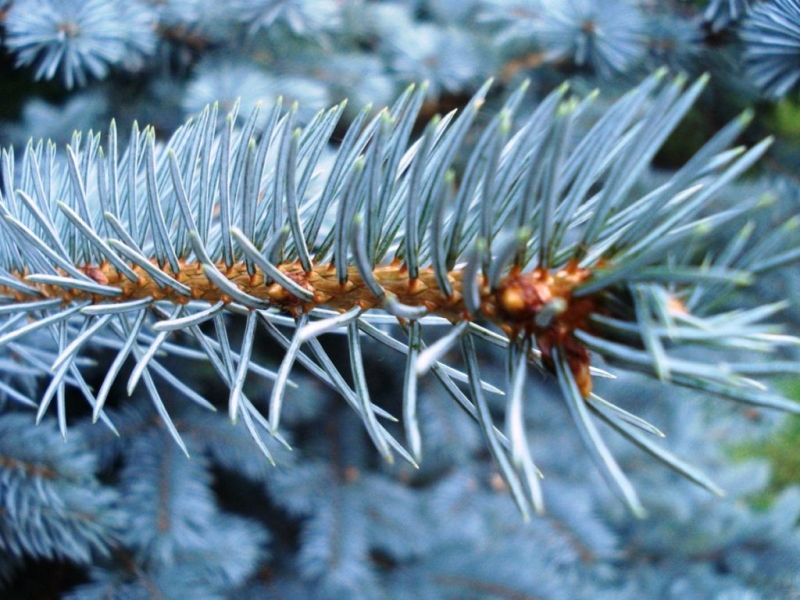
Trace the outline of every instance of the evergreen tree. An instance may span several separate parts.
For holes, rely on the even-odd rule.
[[[737,448],[771,438],[800,407],[786,382],[797,375],[798,203],[795,103],[800,71],[800,4],[795,0],[707,3],[577,0],[292,1],[8,0],[0,2],[6,98],[0,170],[0,572],[9,597],[118,598],[789,598],[800,593],[800,491],[793,486],[771,491],[764,507],[752,499],[770,488],[770,463],[755,456],[737,460]]]

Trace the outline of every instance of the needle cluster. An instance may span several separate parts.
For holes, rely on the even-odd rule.
[[[760,198],[719,209],[713,202],[720,190],[753,165],[769,145],[769,139],[749,149],[731,146],[750,119],[746,113],[721,130],[690,161],[657,187],[643,188],[640,176],[700,93],[705,80],[690,85],[657,72],[594,120],[586,118],[596,97],[573,98],[564,85],[542,101],[530,117],[514,120],[526,87],[510,95],[504,107],[476,132],[476,122],[488,84],[459,112],[432,119],[417,140],[411,138],[426,91],[409,89],[393,106],[372,116],[365,109],[348,129],[329,167],[320,170],[320,161],[344,106],[319,112],[305,128],[296,126],[296,107],[270,106],[264,119],[258,106],[240,123],[234,111],[218,131],[216,107],[209,107],[164,144],[157,144],[153,130],[133,128],[128,145],[121,149],[113,122],[102,145],[98,134],[76,135],[62,158],[52,145],[30,143],[17,166],[13,150],[3,151],[0,260],[0,348],[27,370],[48,377],[47,389],[37,398],[10,387],[18,401],[36,405],[41,420],[54,400],[62,434],[67,436],[66,386],[78,386],[97,418],[114,427],[104,410],[107,395],[129,359],[135,363],[124,385],[130,395],[142,385],[181,449],[187,449],[161,395],[165,385],[208,409],[214,405],[170,371],[164,352],[207,361],[229,388],[228,413],[233,422],[241,420],[263,452],[271,458],[263,433],[282,441],[281,416],[293,366],[298,362],[343,398],[361,419],[380,454],[390,462],[396,454],[416,465],[424,455],[417,411],[419,379],[430,371],[483,430],[487,445],[522,512],[543,509],[538,470],[528,448],[523,419],[528,369],[537,368],[554,375],[584,444],[611,486],[636,514],[645,510],[596,428],[597,419],[698,483],[718,492],[714,484],[653,442],[659,430],[594,393],[591,379],[610,376],[599,359],[682,386],[757,406],[799,410],[797,405],[768,390],[754,375],[795,368],[792,363],[730,363],[717,350],[743,348],[762,353],[796,341],[762,322],[782,306],[728,307],[727,292],[799,257],[789,241],[798,223],[792,219],[770,239],[752,241],[748,225],[722,250],[707,246],[715,230],[756,209]],[[406,356],[402,419],[406,445],[386,428],[391,415],[372,401],[365,374],[362,341],[367,336]],[[505,392],[482,380],[478,346],[487,343],[507,349],[509,369]],[[100,343],[116,355],[99,391],[87,386],[80,366],[84,349]],[[317,338],[335,330],[347,334],[352,384],[336,367]],[[260,330],[286,351],[275,372],[250,359]],[[244,384],[258,378],[273,380],[266,415],[251,399]],[[495,426],[486,395],[506,394],[506,428]],[[230,312],[245,316],[241,347],[233,349],[228,334]],[[707,359],[699,362],[681,358],[681,346],[707,347]],[[454,348],[462,350],[463,371],[444,362]],[[399,324],[398,337],[384,328],[387,321]],[[454,167],[457,155],[467,157],[463,172]],[[53,348],[46,358],[26,347]]]

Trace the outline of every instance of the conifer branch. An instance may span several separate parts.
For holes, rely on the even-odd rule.
[[[763,353],[797,341],[760,323],[772,310],[721,308],[730,289],[749,283],[755,274],[797,258],[797,247],[782,248],[774,263],[746,252],[739,236],[719,254],[709,247],[712,231],[754,208],[746,202],[721,209],[714,204],[718,192],[752,166],[770,145],[768,140],[748,149],[729,147],[750,120],[747,114],[735,120],[662,185],[641,191],[643,172],[703,89],[704,77],[688,87],[659,71],[593,121],[587,116],[594,96],[576,100],[563,86],[544,99],[533,115],[514,124],[522,89],[490,120],[472,149],[466,139],[489,86],[484,86],[461,114],[431,120],[420,139],[408,145],[426,90],[407,91],[389,110],[359,115],[336,150],[332,168],[322,170],[319,162],[342,108],[322,112],[304,128],[296,128],[294,110],[272,109],[265,132],[255,135],[258,106],[240,125],[234,111],[217,133],[212,106],[159,145],[152,128],[133,129],[128,146],[120,152],[114,122],[102,147],[98,135],[75,136],[62,157],[51,144],[30,143],[17,167],[13,148],[2,152],[0,206],[0,351],[10,353],[15,344],[37,345],[50,335],[53,350],[44,367],[24,355],[14,359],[52,381],[39,407],[40,418],[55,394],[59,420],[65,431],[64,385],[79,385],[99,418],[109,389],[127,357],[135,361],[127,393],[142,383],[174,437],[187,452],[162,399],[157,381],[171,385],[193,400],[210,406],[157,360],[162,351],[204,354],[230,389],[229,414],[234,421],[241,417],[263,451],[262,431],[279,437],[280,413],[295,360],[345,397],[387,461],[397,452],[412,463],[424,452],[416,420],[417,377],[431,369],[481,426],[504,478],[522,510],[542,508],[535,470],[519,431],[526,358],[557,378],[579,432],[611,484],[637,514],[644,510],[593,426],[594,413],[661,460],[714,490],[713,486],[629,430],[637,418],[593,398],[594,352],[625,369],[641,371],[668,382],[744,402],[800,412],[800,406],[780,398],[752,378],[747,368],[710,355],[707,364],[680,359],[680,345],[692,343],[723,350],[734,345]],[[371,402],[363,371],[360,335],[388,316],[408,326],[409,342],[388,342],[407,354],[405,416],[411,455],[380,422],[388,416]],[[509,391],[508,439],[496,429],[483,393],[475,344],[487,336],[515,356]],[[82,381],[78,358],[89,341],[101,341],[118,354],[97,399]],[[333,330],[347,331],[354,390],[334,367],[316,337]],[[288,351],[277,374],[250,363],[257,325]],[[246,380],[253,372],[276,379],[268,417],[262,416],[244,393]],[[240,354],[232,351],[223,316],[226,312],[248,315]],[[465,376],[438,361],[460,341],[467,366]],[[425,336],[444,320],[456,328],[425,351]],[[295,336],[286,338],[273,324],[297,323]],[[181,331],[195,340],[201,352],[182,348]],[[459,377],[470,382],[471,401],[452,382]],[[468,155],[463,173],[453,167],[457,154]],[[199,329],[207,320],[214,323],[215,337]],[[486,331],[482,324],[502,330],[505,337]]]

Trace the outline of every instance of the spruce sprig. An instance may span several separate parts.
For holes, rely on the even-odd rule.
[[[332,155],[327,147],[344,105],[318,113],[306,127],[295,126],[296,108],[271,107],[264,130],[256,134],[259,106],[240,123],[235,109],[218,129],[217,107],[209,107],[162,144],[151,128],[133,127],[128,145],[120,150],[114,122],[105,136],[76,134],[63,155],[52,144],[30,142],[17,166],[13,148],[2,151],[0,206],[0,346],[5,364],[50,380],[39,398],[7,384],[10,398],[37,405],[40,420],[54,399],[62,433],[66,437],[66,386],[77,386],[98,418],[105,419],[104,401],[127,360],[135,363],[126,385],[129,394],[142,384],[177,443],[187,451],[161,396],[166,385],[207,409],[214,405],[170,372],[164,352],[207,361],[230,389],[228,408],[232,421],[241,421],[270,460],[261,430],[280,439],[281,409],[293,366],[297,362],[341,395],[362,420],[378,451],[390,462],[396,453],[415,464],[424,450],[417,415],[417,378],[430,371],[481,426],[489,448],[521,512],[542,511],[539,473],[528,450],[523,416],[530,365],[555,375],[580,436],[610,485],[637,515],[645,511],[594,425],[598,418],[666,464],[713,491],[720,490],[704,476],[651,441],[658,429],[595,394],[592,379],[607,374],[593,365],[593,353],[622,368],[641,371],[671,383],[754,405],[800,412],[800,407],[772,392],[753,376],[796,369],[795,363],[726,362],[723,352],[732,348],[764,353],[798,341],[763,323],[779,305],[729,308],[729,291],[799,256],[789,240],[798,222],[789,221],[782,232],[788,243],[773,251],[774,240],[752,241],[748,225],[719,251],[711,236],[757,208],[758,198],[720,209],[717,194],[756,162],[769,145],[769,139],[751,148],[731,147],[751,117],[746,113],[723,129],[667,180],[651,187],[642,179],[657,152],[703,90],[704,78],[689,86],[659,71],[592,120],[594,95],[578,100],[563,86],[546,97],[532,114],[515,122],[523,86],[469,143],[488,84],[462,110],[430,121],[418,141],[411,141],[426,89],[409,89],[390,109],[361,111]],[[361,339],[365,334],[406,356],[403,420],[410,452],[385,428],[392,416],[371,400],[365,377]],[[480,377],[479,346],[488,343],[508,349],[508,400],[504,432],[496,422],[485,393],[503,393]],[[92,391],[82,375],[83,350],[93,344],[116,352],[101,389]],[[352,387],[317,338],[332,331],[344,331],[349,343]],[[265,331],[286,353],[276,372],[251,359],[258,331]],[[247,395],[244,382],[257,376],[274,382],[266,417]],[[242,343],[234,350],[228,337],[227,312],[246,316]],[[465,372],[443,363],[446,353],[460,345]],[[681,358],[682,345],[706,348],[705,362]],[[376,326],[398,321],[399,338]],[[454,167],[457,156],[467,156],[463,171]]]

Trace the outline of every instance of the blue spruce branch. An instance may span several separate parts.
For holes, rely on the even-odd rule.
[[[430,370],[483,429],[489,447],[521,511],[542,510],[537,470],[525,445],[521,409],[529,364],[556,375],[573,420],[606,480],[637,514],[644,508],[594,426],[597,416],[675,469],[715,491],[715,486],[648,440],[654,429],[594,394],[595,353],[621,368],[644,372],[664,381],[752,405],[798,411],[798,406],[753,379],[762,371],[757,363],[735,363],[711,351],[703,361],[686,361],[677,352],[681,345],[701,345],[715,351],[737,347],[764,354],[798,341],[764,324],[781,306],[730,307],[724,301],[733,289],[751,283],[756,275],[798,258],[790,237],[796,222],[786,223],[787,247],[775,252],[747,252],[739,237],[719,253],[710,252],[711,232],[758,208],[755,201],[722,208],[713,205],[716,195],[759,160],[770,140],[748,149],[731,146],[749,121],[747,113],[731,122],[659,187],[637,188],[652,159],[702,91],[704,79],[688,86],[657,73],[612,105],[598,120],[587,119],[594,96],[579,100],[561,86],[515,126],[513,118],[524,88],[486,125],[472,150],[464,147],[487,89],[486,85],[461,112],[432,120],[419,140],[406,147],[427,90],[406,91],[389,110],[360,113],[324,171],[320,161],[343,107],[320,112],[304,127],[296,127],[296,108],[271,107],[263,119],[257,106],[241,123],[232,112],[219,129],[216,108],[208,108],[160,145],[152,129],[134,126],[128,145],[121,149],[113,122],[103,146],[98,135],[76,136],[63,155],[51,145],[29,143],[18,166],[12,148],[3,152],[1,292],[5,300],[0,348],[49,348],[45,358],[19,351],[7,357],[49,382],[37,405],[40,420],[54,402],[63,436],[67,436],[66,388],[76,385],[97,418],[114,427],[104,410],[107,394],[128,359],[135,363],[125,383],[128,394],[142,387],[183,452],[190,450],[165,403],[164,384],[207,409],[214,405],[170,372],[164,352],[207,361],[230,390],[228,411],[233,422],[240,421],[270,460],[264,433],[284,443],[278,426],[293,365],[299,362],[342,396],[361,419],[372,441],[387,461],[397,454],[414,464],[422,457],[415,406],[418,377]],[[408,322],[407,337],[376,336],[406,357],[404,424],[411,454],[390,431],[390,415],[371,400],[363,367],[361,336],[379,323]],[[512,360],[505,432],[492,418],[485,394],[501,391],[482,380],[474,346],[488,342],[508,349]],[[81,370],[84,349],[97,344],[117,354],[100,390],[91,390]],[[347,333],[352,384],[340,373],[317,338],[342,329]],[[257,331],[266,333],[287,351],[276,371],[251,360]],[[266,417],[247,391],[254,378],[274,380]],[[231,344],[225,312],[247,316],[242,340]],[[441,355],[461,341],[466,373],[441,363]],[[460,152],[469,154],[457,191],[449,173]],[[769,371],[793,371],[795,363],[776,363]],[[471,399],[457,385],[467,380]],[[424,342],[437,331],[441,342]]]

